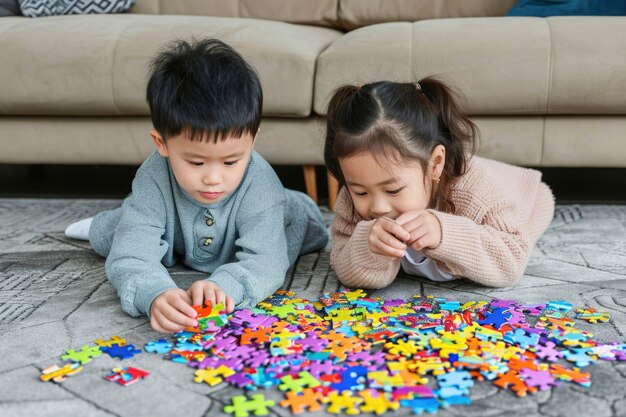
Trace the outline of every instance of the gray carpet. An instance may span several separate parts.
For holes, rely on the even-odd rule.
[[[65,226],[73,221],[117,205],[118,201],[70,200],[0,200],[0,326],[2,359],[0,365],[0,416],[223,416],[223,407],[238,390],[222,385],[211,387],[193,382],[193,369],[150,354],[140,354],[127,364],[151,371],[151,377],[130,387],[122,387],[104,380],[103,376],[120,362],[104,355],[85,366],[85,370],[61,384],[39,382],[40,371],[49,365],[62,363],[60,357],[66,350],[92,344],[94,340],[119,335],[139,347],[158,337],[145,318],[131,318],[121,311],[117,297],[104,275],[103,260],[90,251],[87,244],[65,239],[62,232]],[[565,299],[577,307],[590,307],[611,313],[611,322],[604,324],[576,324],[582,329],[591,331],[599,342],[626,341],[626,206],[577,206],[559,206],[554,221],[533,252],[526,274],[518,286],[507,289],[491,289],[464,282],[453,282],[439,285],[402,276],[389,288],[375,292],[376,296],[406,299],[415,294],[440,296],[460,301],[506,298],[528,303]],[[438,416],[626,416],[626,362],[600,362],[584,369],[592,373],[592,386],[588,389],[566,383],[552,390],[520,398],[489,383],[478,383],[471,391],[472,404],[441,410]],[[315,300],[322,292],[337,291],[339,285],[328,264],[328,251],[302,257],[284,286],[302,297]],[[184,288],[201,275],[182,267],[176,267],[170,273]],[[270,416],[291,416],[287,409],[273,407]],[[410,415],[405,407],[393,415]]]

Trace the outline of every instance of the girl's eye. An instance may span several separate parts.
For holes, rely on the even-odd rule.
[[[404,187],[401,187],[401,188],[394,190],[387,191],[387,194],[394,195],[398,194]]]
[[[355,195],[360,196],[364,196],[368,193],[365,192],[360,192],[362,193],[357,192],[354,192]]]
[[[188,161],[190,165],[195,166],[202,166],[203,164],[203,162]]]
[[[238,160],[234,160],[236,161],[227,161],[223,163],[228,166],[232,166],[237,164]]]

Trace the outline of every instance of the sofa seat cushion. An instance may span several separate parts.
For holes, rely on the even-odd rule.
[[[187,39],[205,37],[217,37],[237,49],[258,71],[264,91],[264,114],[292,117],[306,116],[311,113],[313,94],[313,83],[317,57],[327,46],[340,36],[340,32],[327,28],[300,26],[281,22],[247,19],[189,16],[146,15],[87,15],[83,16],[63,16],[34,19],[19,17],[8,17],[0,20],[0,48],[7,59],[0,60],[0,115],[64,115],[83,116],[148,115],[149,110],[145,100],[145,91],[149,60],[166,44],[174,39]]]
[[[459,89],[465,96],[470,113],[476,115],[609,114],[626,114],[626,37],[626,17],[553,17],[549,18],[517,17],[492,17],[486,18],[443,19],[421,21],[412,23],[399,22],[374,25],[358,29],[348,33],[334,43],[320,55],[316,77],[314,110],[319,114],[324,115],[332,92],[338,86],[346,83],[363,84],[376,80],[415,81],[428,75],[437,75]]]

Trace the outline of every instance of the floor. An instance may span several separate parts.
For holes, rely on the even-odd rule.
[[[0,366],[0,416],[150,416],[183,415],[187,417],[228,415],[222,409],[239,390],[222,384],[214,387],[194,383],[192,369],[147,353],[136,356],[130,365],[151,371],[151,377],[131,387],[122,387],[104,380],[102,376],[120,364],[118,360],[103,356],[86,366],[84,371],[59,384],[40,382],[41,369],[53,364],[61,364],[60,356],[66,351],[112,335],[125,337],[137,347],[160,337],[149,326],[146,319],[129,317],[120,308],[117,295],[106,279],[102,260],[91,251],[86,243],[67,240],[61,232],[68,223],[119,204],[118,200],[32,199],[0,199],[0,333],[2,358]],[[563,299],[578,307],[590,307],[611,313],[610,323],[576,325],[593,333],[596,340],[626,342],[626,205],[559,205],[550,228],[537,244],[522,282],[514,288],[490,289],[462,281],[438,284],[401,276],[391,287],[373,292],[373,296],[408,299],[413,294],[430,295],[460,301],[506,298],[528,303],[537,303]],[[520,398],[489,383],[478,383],[471,391],[472,404],[438,411],[438,416],[569,416],[620,417],[626,415],[626,362],[600,362],[585,369],[592,373],[592,386],[588,389],[567,383],[548,391]],[[337,291],[339,284],[329,265],[329,254],[327,250],[302,257],[283,287],[297,293],[299,297],[315,300],[324,292]],[[200,276],[182,266],[170,271],[182,288]],[[270,416],[290,416],[289,410],[272,406]],[[410,410],[403,408],[392,415],[411,415]],[[323,411],[310,414],[325,417]],[[328,222],[333,216],[326,212]]]

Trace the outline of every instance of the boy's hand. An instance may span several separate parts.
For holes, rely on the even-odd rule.
[[[197,320],[195,319],[197,312],[192,308],[191,299],[188,293],[181,289],[177,288],[173,288],[165,291],[155,298],[150,307],[150,321],[152,328],[159,332],[170,333],[176,332],[188,327],[193,327],[197,326]]]
[[[400,225],[392,219],[385,217],[379,217],[372,226],[369,236],[369,247],[372,252],[378,254],[400,258],[403,257],[407,246],[404,242],[410,240],[410,234]]]
[[[419,251],[426,248],[433,249],[437,247],[441,240],[441,228],[438,218],[426,210],[417,210],[404,213],[396,218],[396,222],[403,227],[406,231],[410,233],[410,238],[406,241],[414,250]]]
[[[224,291],[214,282],[206,280],[201,280],[193,283],[187,292],[191,298],[193,305],[205,306],[207,302],[211,302],[213,306],[220,303],[224,305],[226,314],[231,313],[234,309],[234,301],[231,297],[226,295]]]

